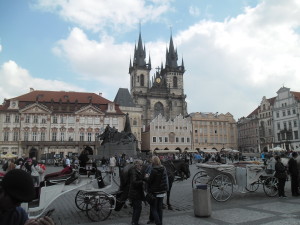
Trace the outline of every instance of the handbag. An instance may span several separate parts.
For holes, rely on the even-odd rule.
[[[151,193],[147,193],[145,199],[146,197],[146,201],[150,204],[152,204],[156,199],[155,195]]]

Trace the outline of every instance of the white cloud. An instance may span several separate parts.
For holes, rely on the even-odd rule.
[[[229,18],[223,22],[201,21],[178,34],[174,38],[174,42],[178,49],[179,57],[183,53],[186,70],[184,77],[185,91],[189,103],[188,108],[189,112],[206,111],[225,113],[230,112],[237,118],[250,114],[259,104],[263,96],[269,98],[275,96],[277,91],[283,84],[295,91],[300,91],[299,86],[300,81],[299,70],[300,54],[299,35],[295,30],[300,26],[300,2],[295,0],[283,0],[281,1],[263,1],[254,8],[246,8],[243,13],[233,18]],[[103,36],[98,40],[91,40],[80,28],[74,28],[67,39],[59,41],[54,49],[56,54],[66,59],[77,73],[84,79],[98,80],[101,85],[111,88],[113,93],[109,98],[113,98],[119,87],[129,87],[128,67],[130,54],[133,54],[134,45],[130,43],[115,43],[114,37]],[[151,51],[152,69],[165,61],[165,42],[154,41],[146,44],[147,53]]]
[[[170,0],[125,0],[115,0],[111,1],[93,0],[85,1],[87,0],[37,0],[35,7],[44,10],[59,14],[64,20],[74,23],[81,27],[95,31],[103,30],[105,28],[120,30],[129,29],[135,26],[141,20],[144,24],[148,21],[158,21],[161,15],[167,12],[170,7]]]
[[[200,9],[198,7],[194,6],[190,6],[189,9],[190,16],[191,15],[195,17],[199,16],[200,14]]]
[[[0,43],[0,53],[2,50],[2,45]]]
[[[8,99],[14,97],[24,94],[28,92],[30,88],[34,88],[36,90],[49,90],[53,91],[57,90],[58,91],[62,90],[69,91],[83,91],[83,89],[66,83],[61,81],[55,80],[48,80],[37,78],[32,77],[26,69],[22,68],[15,63],[17,62],[11,61],[6,62],[1,66],[0,71],[0,84],[1,82],[0,91],[0,99],[4,99],[4,98]]]

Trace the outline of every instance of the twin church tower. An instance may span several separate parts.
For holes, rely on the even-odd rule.
[[[150,76],[151,66],[151,61],[150,54],[146,63],[146,49],[142,42],[142,37],[140,32],[137,46],[135,45],[133,60],[130,59],[129,69],[130,81],[130,91],[133,101],[136,106],[142,107],[142,123],[147,126],[156,116],[160,114],[168,120],[173,119],[178,115],[187,116],[187,110],[186,95],[184,94],[183,77],[185,70],[183,59],[182,60],[181,65],[178,65],[178,56],[177,51],[174,47],[172,36],[170,37],[169,48],[166,49],[166,58],[165,65],[161,64],[161,68],[157,67],[154,75]]]

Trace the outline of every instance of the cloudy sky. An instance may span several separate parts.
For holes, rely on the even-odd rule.
[[[27,93],[31,87],[37,90],[55,90],[101,92],[106,99],[113,100],[120,87],[129,88],[129,76],[128,71],[129,61],[133,54],[134,46],[137,41],[140,27],[148,58],[150,53],[153,68],[165,63],[165,50],[172,32],[174,43],[177,48],[180,60],[183,56],[185,65],[184,86],[188,104],[188,112],[207,112],[232,113],[235,119],[249,115],[260,103],[263,96],[270,98],[275,96],[279,88],[283,86],[289,87],[293,91],[300,91],[300,0],[148,0],[30,0],[26,1],[14,0],[1,0],[0,5],[0,101]]]

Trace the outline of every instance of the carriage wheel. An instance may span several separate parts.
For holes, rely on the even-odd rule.
[[[209,180],[209,177],[205,171],[201,171],[197,172],[194,176],[192,180],[192,188],[197,188],[195,187],[199,184],[207,184]]]
[[[254,192],[258,189],[259,185],[260,184],[256,182],[254,183],[253,183],[249,185],[248,185],[244,188],[249,192]]]
[[[110,197],[105,194],[99,194],[92,197],[91,198],[89,202],[86,206],[86,212],[87,216],[91,221],[96,222],[103,221],[107,219],[110,215],[112,211],[112,202]]]
[[[265,181],[263,187],[264,191],[267,196],[272,197],[276,196],[278,193],[278,179],[275,177],[268,177]]]
[[[233,190],[233,185],[232,181],[228,176],[224,174],[220,174],[215,177],[214,178],[211,183],[210,188],[211,186],[210,190],[212,197],[217,201],[222,202],[226,201],[231,197]]]
[[[76,195],[75,198],[75,203],[76,207],[82,211],[85,211],[92,195],[96,195],[94,194],[98,192],[89,192],[81,190],[79,190]]]

